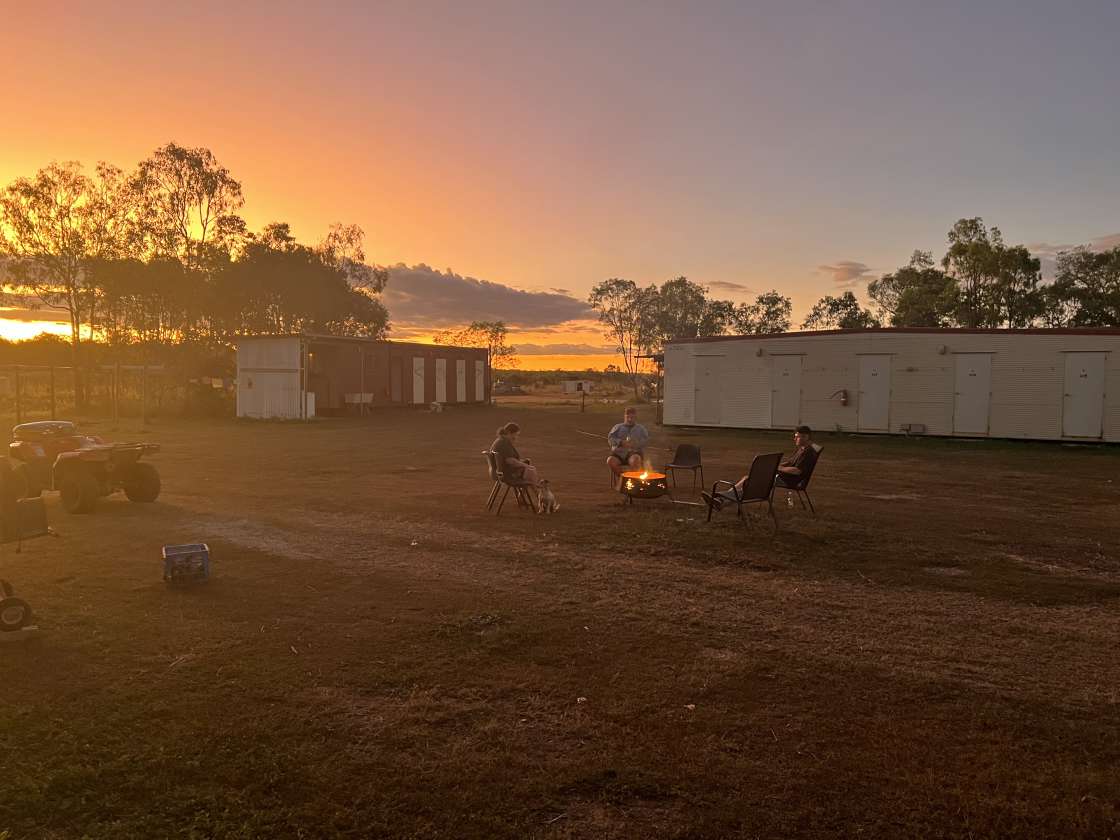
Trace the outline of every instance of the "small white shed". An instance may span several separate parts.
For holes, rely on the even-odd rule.
[[[1015,330],[886,328],[725,337],[671,342],[665,348],[664,424],[741,428],[786,429],[803,423],[820,430],[1057,440],[1120,441],[1120,330],[1037,329]]]
[[[566,394],[585,393],[591,393],[593,388],[593,381],[589,380],[583,380],[567,379],[561,381],[562,388],[562,392]]]

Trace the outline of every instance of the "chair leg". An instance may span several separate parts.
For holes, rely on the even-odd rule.
[[[486,506],[487,510],[491,510],[496,500],[498,494],[501,488],[500,482],[495,482],[488,499]]]
[[[503,507],[510,490],[510,486],[506,484],[504,493],[502,493],[500,501],[495,515],[500,515],[502,508]]]
[[[816,512],[811,499],[807,491],[803,491],[806,499],[809,503],[809,507],[814,516],[816,516]]]
[[[799,490],[797,492],[797,496],[803,510],[807,509],[806,506],[805,500],[802,495],[803,491]]]
[[[668,471],[670,476],[672,480],[672,483],[674,490],[677,486],[677,482],[675,469],[670,468]]]
[[[772,501],[772,494],[767,500],[770,515],[773,518],[775,530],[776,532],[779,528],[779,524],[774,507]]]

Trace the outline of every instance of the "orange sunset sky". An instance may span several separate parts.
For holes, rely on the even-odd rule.
[[[507,321],[523,367],[602,367],[606,342],[583,303],[592,285],[612,275],[657,284],[681,274],[738,303],[774,287],[793,297],[796,322],[820,296],[852,288],[861,295],[868,279],[905,263],[915,247],[943,252],[945,233],[958,217],[979,215],[1044,256],[1062,245],[1108,239],[1119,229],[1116,108],[1108,109],[1118,78],[1101,26],[1054,12],[1014,17],[950,3],[897,13],[886,3],[840,14],[827,4],[714,2],[697,7],[667,3],[202,3],[171,7],[151,3],[1,2],[6,77],[0,143],[0,186],[53,160],[110,161],[127,169],[167,141],[210,148],[243,184],[249,227],[286,220],[301,240],[314,243],[335,220],[362,225],[369,260],[396,268],[387,295],[394,337],[424,339],[437,329],[487,317]],[[38,330],[26,314],[0,319],[0,335],[19,337]],[[1010,53],[1032,56],[1011,74],[998,70]]]

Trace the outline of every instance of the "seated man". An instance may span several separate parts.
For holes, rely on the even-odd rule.
[[[607,438],[611,451],[606,463],[617,477],[627,470],[641,469],[644,457],[644,448],[648,445],[650,437],[645,427],[636,422],[636,409],[632,407],[625,408],[623,422],[615,425],[610,431]]]
[[[777,469],[775,487],[796,489],[804,472],[811,470],[819,454],[812,441],[812,431],[808,425],[797,426],[794,434],[795,452],[789,457],[783,460]],[[734,488],[721,491],[714,496],[707,491],[701,494],[706,503],[717,511],[721,509],[725,501],[736,501],[736,493],[740,494],[748,476],[744,476],[736,484]]]

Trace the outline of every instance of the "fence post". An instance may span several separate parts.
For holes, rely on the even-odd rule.
[[[147,396],[148,375],[146,360],[141,370],[141,393],[142,423],[145,427],[148,423]]]
[[[56,420],[56,402],[55,379],[55,369],[52,364],[49,368],[49,387],[50,409],[50,416],[51,420]]]
[[[119,423],[119,401],[120,379],[120,364],[118,362],[114,364],[112,375],[112,412],[114,427]]]
[[[18,366],[14,368],[15,399],[16,419],[16,425],[22,423],[21,379],[21,370]]]

